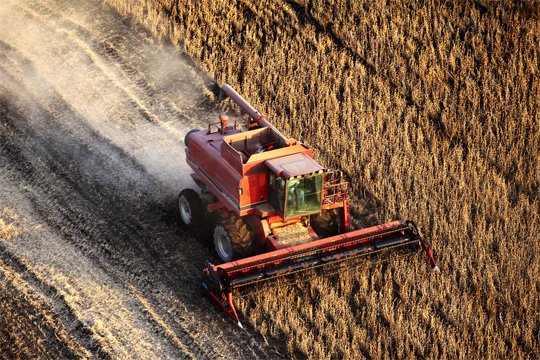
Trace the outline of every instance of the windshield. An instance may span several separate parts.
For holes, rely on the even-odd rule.
[[[286,219],[291,217],[302,216],[320,212],[321,204],[321,195],[323,179],[323,174],[318,174],[299,178],[292,178],[286,181],[285,201],[284,218]]]

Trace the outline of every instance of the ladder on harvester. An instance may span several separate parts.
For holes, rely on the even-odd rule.
[[[343,206],[343,202],[347,200],[349,188],[349,183],[343,180],[342,171],[329,171],[325,173],[325,180],[322,192],[322,207],[326,209],[331,209],[337,207]]]

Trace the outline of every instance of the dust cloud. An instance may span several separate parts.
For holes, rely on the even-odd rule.
[[[193,187],[189,169],[186,165],[183,140],[184,134],[192,128],[204,128],[208,120],[217,115],[204,92],[210,80],[192,66],[180,49],[158,43],[145,30],[132,30],[124,24],[118,24],[118,15],[103,7],[99,14],[84,11],[86,3],[72,5],[68,2],[7,0],[0,3],[0,90],[0,97],[21,96],[20,87],[32,94],[32,101],[53,115],[54,122],[49,127],[64,126],[91,146],[93,137],[103,138],[132,158],[163,186],[159,189],[148,189],[139,172],[127,167],[118,167],[127,182],[162,199],[174,196],[184,187]],[[96,172],[91,161],[77,159],[89,173]],[[122,162],[117,153],[108,153],[112,161]],[[90,128],[95,134],[90,134],[83,127]],[[38,114],[29,110],[28,117]]]

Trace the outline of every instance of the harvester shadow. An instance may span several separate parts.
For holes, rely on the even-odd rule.
[[[381,222],[380,215],[380,211],[383,207],[381,201],[365,188],[360,189],[356,189],[350,198],[351,226],[356,229],[364,228],[376,225]]]

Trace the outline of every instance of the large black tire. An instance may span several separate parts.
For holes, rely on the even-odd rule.
[[[340,234],[342,231],[342,229],[339,211],[334,209],[330,210],[322,210],[320,214],[310,215],[310,223],[312,227],[315,232],[320,238],[324,238]]]
[[[205,210],[201,199],[198,193],[191,189],[185,189],[180,192],[178,199],[179,217],[180,224],[191,232],[198,241],[208,242],[212,234],[208,230],[208,226],[207,222],[209,217]]]
[[[256,238],[256,233],[248,222],[243,218],[234,215],[221,221],[214,229],[214,247],[218,256],[223,262],[227,262],[247,257],[254,255]]]

